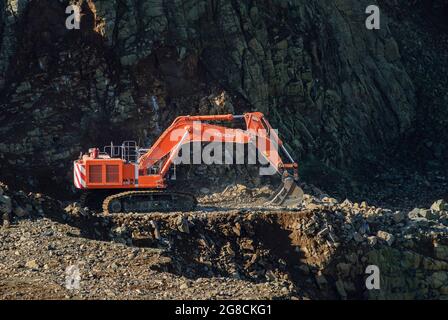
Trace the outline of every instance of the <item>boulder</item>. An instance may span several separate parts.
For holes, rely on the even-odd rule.
[[[432,204],[430,209],[435,212],[439,212],[443,211],[448,210],[448,206],[447,202],[446,202],[442,199],[436,201]]]
[[[29,213],[28,211],[20,206],[17,206],[14,210],[14,214],[18,217],[24,217],[28,215]]]
[[[377,244],[377,237],[375,236],[369,236],[367,239],[368,244],[373,247],[374,246]]]
[[[448,282],[448,273],[445,271],[437,271],[432,274],[430,283],[431,287],[438,289],[439,288],[447,284]]]
[[[0,213],[6,214],[10,214],[12,211],[12,202],[10,197],[5,195],[0,195]]]
[[[396,238],[391,234],[387,232],[381,230],[377,232],[377,237],[382,240],[386,242],[390,247]]]
[[[448,246],[441,245],[437,245],[434,249],[434,251],[436,258],[443,260],[448,261]]]
[[[399,223],[404,220],[405,216],[405,214],[401,211],[396,211],[395,213],[394,211],[393,218],[396,223]]]
[[[184,233],[190,233],[189,224],[186,218],[180,215],[176,221],[177,226],[178,230]]]

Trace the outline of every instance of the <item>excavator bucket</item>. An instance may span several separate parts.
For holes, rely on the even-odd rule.
[[[283,180],[283,182],[270,198],[267,200],[266,204],[270,205],[287,206],[298,205],[302,203],[304,192],[297,184],[292,177],[288,177]]]

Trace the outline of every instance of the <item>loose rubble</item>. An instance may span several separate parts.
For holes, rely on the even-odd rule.
[[[45,196],[40,193],[26,193],[22,191],[15,191],[11,192],[8,187],[8,186],[0,182],[0,215],[3,226],[7,227],[10,224],[10,220],[15,217],[19,217],[20,218],[30,216],[43,216],[45,212],[52,214],[52,212],[57,212],[60,208],[60,203],[57,201]]]
[[[173,299],[188,298],[213,299],[217,298],[228,299],[250,298],[257,299],[379,299],[444,299],[448,298],[448,206],[444,200],[435,201],[430,209],[415,209],[409,212],[394,211],[348,200],[341,201],[319,192],[306,195],[303,203],[288,208],[254,205],[259,194],[269,196],[272,187],[251,188],[240,185],[232,185],[220,192],[203,194],[197,211],[184,213],[120,214],[107,216],[80,207],[78,203],[60,204],[59,209],[55,207],[55,201],[41,195],[12,192],[2,183],[2,214],[8,212],[10,226],[4,225],[0,232],[0,298],[27,298]],[[365,286],[365,270],[368,265],[377,265],[381,271],[381,290],[367,290]],[[80,273],[80,289],[73,290],[66,287],[67,267],[76,266]],[[29,214],[14,214],[21,207]],[[216,199],[221,199],[226,205],[221,207]],[[228,204],[230,198],[235,200]]]

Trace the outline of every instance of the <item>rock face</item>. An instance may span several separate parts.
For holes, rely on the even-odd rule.
[[[295,156],[302,159],[313,158],[333,166],[346,167],[356,165],[362,156],[373,155],[408,132],[415,118],[418,103],[413,82],[402,62],[399,45],[388,27],[390,20],[386,11],[382,13],[381,30],[370,31],[365,28],[365,9],[372,1],[345,0],[335,1],[272,1],[254,2],[190,0],[177,1],[81,0],[82,17],[80,30],[68,30],[65,26],[65,9],[69,1],[38,0],[32,1],[9,0],[1,2],[0,31],[0,135],[1,175],[11,183],[21,183],[31,187],[53,189],[57,184],[64,193],[71,187],[71,163],[86,147],[134,139],[145,145],[149,144],[174,117],[180,114],[239,112],[258,110],[266,113],[274,126],[280,128]],[[22,178],[15,178],[19,166]]]

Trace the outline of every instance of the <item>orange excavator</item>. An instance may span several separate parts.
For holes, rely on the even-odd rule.
[[[303,195],[303,191],[298,185],[298,165],[292,158],[275,131],[261,112],[250,112],[243,115],[228,115],[180,116],[167,128],[150,149],[139,148],[135,141],[126,141],[120,146],[108,145],[101,151],[97,148],[90,148],[88,154],[81,154],[78,160],[74,161],[74,184],[76,188],[84,190],[101,190],[106,192],[102,206],[104,213],[148,212],[161,211],[193,211],[197,204],[196,198],[190,193],[169,190],[167,180],[171,169],[183,146],[190,143],[215,142],[221,143],[251,145],[258,149],[258,153],[266,159],[266,163],[277,173],[281,175],[282,183],[273,195],[268,199],[268,203],[274,205],[284,205],[301,202]],[[216,124],[220,122],[232,122],[242,118],[246,124],[244,129],[231,128]],[[285,154],[290,162],[284,163],[280,156],[280,152]]]

